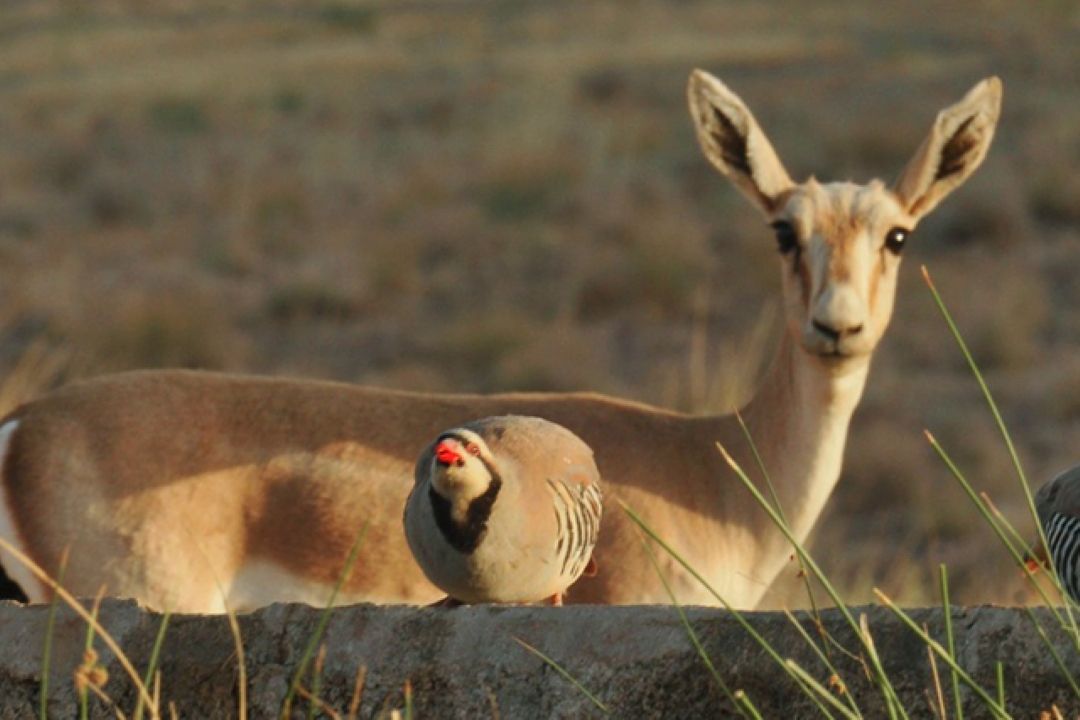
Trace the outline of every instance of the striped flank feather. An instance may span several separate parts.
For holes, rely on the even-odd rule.
[[[1077,572],[1080,567],[1080,518],[1059,513],[1054,513],[1046,527],[1047,541],[1052,558],[1059,577],[1069,595],[1080,603],[1080,577]]]
[[[602,512],[602,495],[598,485],[571,484],[562,479],[554,480],[548,477],[547,482],[553,495],[557,529],[556,555],[561,563],[560,573],[564,576],[576,579],[585,569],[590,559],[597,540]]]

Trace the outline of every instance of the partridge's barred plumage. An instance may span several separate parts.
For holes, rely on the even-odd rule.
[[[415,484],[405,506],[404,523],[409,546],[426,576],[455,602],[530,603],[544,601],[561,604],[563,593],[590,567],[603,509],[599,478],[592,451],[581,439],[560,425],[535,417],[501,416],[481,419],[442,433],[421,453],[415,469]]]
[[[1051,558],[1064,588],[1074,600],[1080,602],[1080,465],[1061,474],[1040,488],[1035,497],[1036,512],[1045,534],[1048,548],[1038,547],[1036,554],[1040,560],[1046,561],[1047,554]]]

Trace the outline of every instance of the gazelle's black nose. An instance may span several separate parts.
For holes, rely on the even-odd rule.
[[[836,341],[842,338],[852,336],[861,332],[864,326],[860,324],[845,328],[835,328],[816,319],[812,319],[812,325],[815,330],[831,341]]]

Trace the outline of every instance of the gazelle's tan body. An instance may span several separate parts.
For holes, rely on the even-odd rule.
[[[177,371],[149,371],[116,375],[69,386],[23,406],[0,424],[0,535],[55,575],[63,549],[71,548],[64,583],[77,594],[90,595],[99,589],[177,610],[212,612],[291,600],[323,603],[358,532],[369,525],[360,560],[340,600],[427,603],[440,597],[413,562],[403,536],[402,515],[417,455],[437,432],[482,417],[505,414],[534,415],[565,426],[592,447],[605,489],[604,523],[594,555],[599,573],[571,586],[568,602],[628,603],[669,601],[635,529],[616,503],[633,507],[736,607],[753,608],[791,551],[715,450],[719,441],[749,470],[756,466],[734,416],[692,417],[596,394],[431,395],[313,382]],[[786,328],[771,370],[743,413],[796,534],[805,538],[837,481],[850,420],[864,388],[872,352],[890,320],[902,241],[920,218],[975,170],[987,150],[998,115],[1001,90],[997,79],[986,80],[939,116],[925,142],[895,185],[792,182],[747,107],[718,80],[698,70],[690,78],[690,107],[705,154],[778,228]],[[661,564],[682,602],[716,604],[713,596],[663,556]],[[47,598],[46,588],[8,554],[0,552],[4,568],[33,601]]]
[[[412,486],[416,456],[438,432],[479,417],[508,413],[540,416],[566,426],[580,436],[615,433],[624,439],[617,452],[598,459],[602,473],[623,478],[701,477],[706,466],[717,480],[726,474],[707,421],[591,394],[555,395],[435,396],[323,383],[183,371],[117,374],[68,386],[23,408],[9,422],[17,423],[4,455],[3,500],[16,525],[16,542],[53,573],[64,546],[72,547],[64,585],[88,595],[104,584],[113,592],[133,591],[151,604],[206,611],[223,611],[222,599],[239,608],[261,605],[268,593],[278,600],[324,602],[359,531],[369,523],[361,555],[341,600],[426,603],[442,597],[413,562],[401,526],[402,511]],[[574,585],[570,602],[664,601],[646,569],[624,565],[621,557],[640,553],[640,541],[610,499],[596,556],[601,572]],[[716,494],[709,483],[700,486],[618,483],[617,498],[641,510],[661,528],[677,527],[676,545],[714,534],[703,506]],[[46,593],[15,564],[4,564],[33,599]],[[697,426],[696,453],[685,452],[688,425]],[[656,511],[659,492],[675,513]],[[751,508],[739,498],[740,514],[748,517]],[[621,593],[617,584],[641,575]]]

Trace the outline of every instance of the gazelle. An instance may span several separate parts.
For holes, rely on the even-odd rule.
[[[340,601],[427,603],[441,597],[412,561],[401,525],[416,456],[437,433],[479,417],[503,414],[534,415],[561,424],[584,439],[595,452],[608,506],[595,556],[599,572],[571,587],[568,602],[645,603],[669,600],[631,523],[613,500],[634,508],[737,608],[753,608],[786,561],[791,550],[716,452],[718,440],[748,469],[755,465],[734,416],[691,416],[591,393],[472,395],[419,394],[338,384],[182,371],[143,371],[108,376],[68,386],[24,405],[0,423],[0,535],[54,575],[64,548],[71,549],[64,582],[76,594],[93,594],[103,584],[110,593],[181,611],[217,612],[285,601],[324,603],[356,535],[369,522],[364,549]],[[849,424],[866,382],[871,356],[891,317],[901,252],[917,222],[976,170],[987,150],[1000,112],[1001,83],[990,77],[939,114],[927,137],[894,185],[793,182],[746,105],[718,79],[696,70],[689,80],[689,105],[705,157],[761,211],[776,234],[786,323],[771,369],[742,415],[762,454],[795,535],[805,539],[837,481]],[[663,566],[681,602],[712,603],[712,596],[670,561]],[[4,567],[32,601],[45,600],[49,590],[15,558],[0,552]]]

